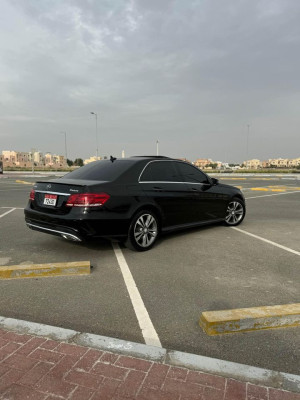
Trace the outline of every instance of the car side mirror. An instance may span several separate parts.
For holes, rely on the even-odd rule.
[[[219,184],[219,180],[215,178],[211,178],[212,184],[214,185],[218,185]]]

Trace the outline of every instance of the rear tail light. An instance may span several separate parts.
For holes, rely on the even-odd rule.
[[[30,196],[29,197],[31,201],[34,201],[35,199],[35,190],[32,189],[30,193]]]
[[[110,197],[108,194],[104,193],[97,193],[99,194],[91,193],[85,193],[81,194],[71,194],[66,204],[66,206],[71,207],[93,207],[102,206]]]

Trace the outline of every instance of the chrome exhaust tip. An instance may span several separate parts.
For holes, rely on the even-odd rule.
[[[82,240],[76,236],[71,234],[65,233],[60,235],[64,238],[64,239],[78,242],[81,242]]]

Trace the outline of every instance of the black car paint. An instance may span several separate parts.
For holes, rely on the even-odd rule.
[[[161,231],[164,232],[221,221],[225,219],[227,206],[232,198],[237,197],[244,201],[241,191],[235,187],[218,183],[213,179],[207,176],[207,184],[180,182],[144,182],[140,180],[142,172],[150,162],[169,161],[176,163],[182,162],[177,160],[155,157],[137,157],[124,160],[130,160],[133,165],[128,168],[114,181],[104,181],[69,179],[67,175],[58,179],[37,182],[34,186],[36,193],[36,198],[33,202],[29,201],[25,210],[25,219],[32,229],[61,236],[62,232],[71,234],[81,240],[91,237],[127,237],[129,227],[133,216],[140,210],[148,209],[156,213],[159,219]],[[110,194],[110,198],[102,207],[66,207],[65,205],[69,196],[74,193],[97,193],[104,192]],[[57,207],[43,205],[44,196],[46,192],[59,193]],[[95,163],[110,162],[112,161],[99,161]]]

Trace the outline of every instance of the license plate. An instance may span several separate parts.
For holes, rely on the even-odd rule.
[[[44,201],[44,203],[42,204],[46,205],[55,206],[57,201],[57,195],[47,194],[45,194]]]

